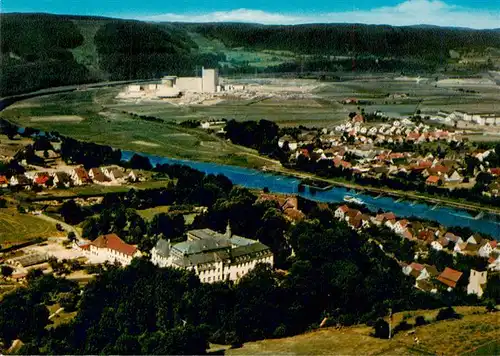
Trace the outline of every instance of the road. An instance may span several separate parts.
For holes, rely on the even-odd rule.
[[[46,215],[41,214],[39,215],[33,215],[36,217],[49,222],[56,224],[60,224],[64,229],[67,232],[73,231],[74,232],[77,239],[77,240],[81,240],[81,236],[79,232],[72,226],[64,222],[48,216]]]

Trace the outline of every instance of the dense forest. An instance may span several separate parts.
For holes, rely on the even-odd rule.
[[[449,50],[465,47],[473,48],[500,47],[500,37],[497,30],[477,30],[434,27],[396,27],[384,25],[342,24],[317,24],[286,26],[274,26],[228,23],[217,24],[196,24],[186,25],[190,30],[200,33],[209,38],[221,40],[227,47],[245,47],[251,49],[263,50],[268,49],[290,51],[296,53],[308,54],[337,55],[357,54],[362,55],[373,55],[381,57],[409,57],[441,60],[449,57]]]
[[[181,75],[193,75],[199,66],[214,67],[226,62],[225,52],[207,53],[194,42],[192,34],[209,39],[216,39],[224,43],[227,49],[242,48],[249,50],[277,50],[294,52],[297,58],[291,57],[290,62],[258,69],[260,72],[285,73],[311,72],[364,71],[432,71],[447,62],[450,49],[482,50],[489,47],[500,48],[500,32],[493,30],[477,30],[428,27],[403,27],[339,24],[322,24],[287,26],[271,26],[231,23],[209,24],[152,23],[96,17],[87,17],[40,14],[1,14],[0,29],[2,34],[0,72],[0,96],[12,95],[57,86],[109,80],[148,79],[170,73]],[[222,68],[225,74],[255,73],[256,68],[242,64],[229,66]]]

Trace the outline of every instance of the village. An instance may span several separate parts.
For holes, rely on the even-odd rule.
[[[346,122],[335,126],[331,129],[326,128],[310,130],[290,129],[290,133],[279,138],[278,145],[288,156],[286,165],[320,174],[324,171],[331,175],[350,179],[352,176],[366,184],[377,182],[378,186],[384,186],[384,182],[393,181],[387,184],[402,187],[410,183],[421,192],[425,192],[426,187],[433,186],[445,189],[452,193],[455,189],[457,195],[459,190],[470,191],[476,187],[482,196],[489,198],[499,197],[500,187],[500,165],[498,153],[493,145],[488,148],[478,148],[482,145],[470,142],[464,130],[439,127],[420,118],[390,119],[379,113],[368,114],[352,112]]]

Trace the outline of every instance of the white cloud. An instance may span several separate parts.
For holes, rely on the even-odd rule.
[[[353,23],[376,24],[386,24],[398,26],[426,24],[430,25],[477,28],[500,28],[500,11],[491,12],[450,5],[438,0],[408,0],[392,7],[381,7],[368,10],[359,10],[340,12],[332,12],[312,14],[295,14],[275,13],[251,9],[238,9],[227,11],[218,11],[201,14],[185,13],[170,13],[140,17],[141,20],[156,21],[187,22],[239,22],[269,24],[293,24],[316,23]]]

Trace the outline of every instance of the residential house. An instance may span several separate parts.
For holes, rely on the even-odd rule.
[[[446,183],[453,184],[457,184],[462,182],[463,181],[463,177],[459,174],[457,170],[453,170],[452,172],[445,173],[444,176],[444,182]]]
[[[429,185],[436,186],[438,185],[440,181],[440,177],[435,175],[430,175],[426,180],[426,184]]]
[[[30,185],[31,183],[29,179],[24,175],[15,175],[11,177],[10,181],[10,185],[14,186],[18,186],[25,187]]]
[[[402,235],[404,232],[408,230],[409,224],[410,224],[408,220],[404,219],[396,222],[393,227],[395,233],[399,235]]]
[[[443,237],[442,237],[437,240],[431,242],[431,248],[436,249],[434,250],[440,251],[447,247],[449,245],[450,241]]]
[[[463,273],[455,270],[448,267],[446,267],[444,271],[437,277],[438,282],[439,281],[447,287],[448,291],[450,291],[455,288]]]
[[[141,256],[141,253],[136,246],[130,245],[126,243],[116,234],[112,233],[113,234],[101,235],[89,244],[89,254],[104,262],[105,261],[113,263],[117,262],[124,266],[130,264],[133,258]]]
[[[298,142],[292,136],[288,135],[283,135],[285,136],[280,137],[278,141],[278,146],[281,148],[283,148],[286,142],[287,144],[288,142],[288,147],[291,151],[295,151],[298,147]]]
[[[70,176],[75,186],[76,185],[82,185],[87,184],[91,182],[91,180],[86,170],[82,167],[78,167],[74,169],[70,172]]]
[[[70,175],[65,172],[54,172],[56,173],[52,173],[53,181],[53,186],[60,186],[69,187],[71,184],[71,180],[72,182]]]
[[[100,168],[91,168],[89,171],[89,176],[95,184],[105,184],[111,182],[111,179],[106,176]]]
[[[457,243],[454,248],[454,253],[459,253],[465,255],[478,255],[479,245],[470,243],[469,242],[465,242],[463,243]]]
[[[410,275],[415,271],[416,271],[416,277],[418,277],[423,269],[424,269],[424,266],[421,264],[414,262],[412,262],[412,263],[403,267],[403,272],[404,274],[409,276]]]
[[[349,208],[347,205],[343,205],[341,206],[340,206],[335,210],[334,215],[337,219],[341,219],[344,220],[346,215],[349,210]]]
[[[419,276],[415,279],[420,280],[427,280],[436,278],[439,274],[439,272],[436,268],[435,266],[427,265],[423,265],[423,267],[421,270]]]
[[[488,260],[488,269],[494,271],[500,271],[500,253],[495,253],[494,251]]]
[[[128,175],[127,179],[133,182],[143,181],[145,180],[142,174],[136,171],[132,170],[131,170]]]
[[[481,236],[477,235],[478,234],[473,234],[468,238],[466,242],[472,244],[476,244],[474,245],[480,244],[482,240]]]
[[[464,242],[461,237],[454,234],[450,232],[447,232],[444,236],[444,238],[451,242],[455,243],[455,244],[459,243],[463,243]]]
[[[49,174],[47,172],[37,173],[33,181],[34,184],[42,186],[47,186],[47,184],[50,178]]]
[[[490,241],[486,239],[482,240],[479,245],[480,246],[478,252],[479,256],[486,258],[488,258],[497,246],[497,241]]]
[[[481,298],[484,292],[486,286],[487,280],[487,271],[484,271],[480,272],[473,269],[470,269],[469,283],[467,287],[467,293],[470,294],[475,294],[480,298]]]
[[[106,171],[105,172],[106,176],[113,182],[124,182],[126,178],[126,176],[122,170],[117,168],[113,168]]]
[[[7,188],[9,184],[9,180],[4,176],[0,176],[0,187],[5,188],[6,186]]]

